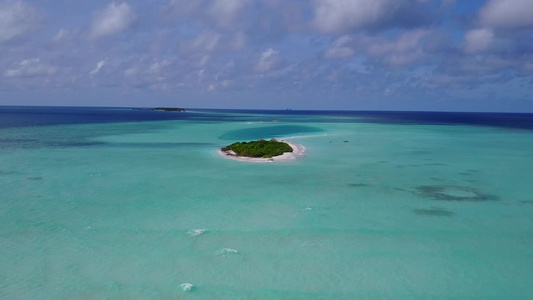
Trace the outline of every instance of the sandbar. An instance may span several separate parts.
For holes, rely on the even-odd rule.
[[[303,158],[305,153],[306,149],[303,145],[288,142],[284,140],[279,139],[278,141],[283,142],[289,145],[293,150],[293,152],[286,152],[281,155],[270,158],[259,158],[240,156],[236,155],[233,151],[226,151],[218,150],[219,155],[225,158],[231,159],[239,161],[260,163],[271,162],[290,161],[294,161]]]

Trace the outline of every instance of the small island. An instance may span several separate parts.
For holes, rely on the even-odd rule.
[[[152,109],[153,111],[157,111],[174,112],[185,112],[185,110],[184,108],[180,108],[164,107],[157,107]]]
[[[281,155],[286,152],[293,152],[293,150],[287,143],[278,141],[273,139],[268,141],[261,139],[260,140],[248,142],[238,142],[222,148],[221,150],[225,152],[228,151],[232,151],[235,155],[249,157],[254,157],[271,158],[275,156]]]
[[[278,161],[295,160],[304,154],[305,148],[301,145],[285,142],[287,141],[273,139],[267,140],[260,139],[256,141],[246,142],[237,142],[222,148],[219,150],[219,154],[227,158],[241,161],[256,162],[269,162]]]

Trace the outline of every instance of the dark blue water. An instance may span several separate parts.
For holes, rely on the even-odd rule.
[[[301,111],[249,110],[205,110],[215,112],[227,111],[227,112],[252,114],[254,113],[280,115],[285,117],[308,116],[343,117],[340,119],[324,119],[321,121],[334,122],[350,122],[373,123],[396,124],[431,125],[458,125],[485,126],[533,130],[533,113],[488,113],[466,112],[442,112],[398,111],[316,111],[303,110]]]
[[[0,108],[0,128],[13,127],[42,126],[48,125],[71,124],[98,123],[121,122],[152,121],[182,119],[190,116],[190,113],[175,113],[134,109],[107,108],[87,107],[23,107],[5,106]]]
[[[308,116],[310,122],[349,122],[397,124],[438,125],[462,125],[499,127],[504,128],[533,130],[533,114],[519,113],[482,113],[460,112],[397,112],[375,111],[310,111],[244,110],[217,110],[195,109],[184,112],[171,112],[153,111],[145,109],[122,108],[82,107],[34,107],[0,106],[0,128],[38,126],[66,124],[133,122],[174,120],[193,120],[201,122],[247,121],[251,120],[262,121],[306,122]]]

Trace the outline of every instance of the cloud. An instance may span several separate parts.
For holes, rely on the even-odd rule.
[[[168,66],[169,63],[167,61],[163,61],[161,62],[155,62],[149,66],[151,67],[148,68],[148,72],[152,74],[158,74],[161,72],[164,67]]]
[[[8,41],[24,35],[33,30],[36,29],[41,17],[39,12],[33,7],[21,1],[0,1],[0,43]]]
[[[9,69],[5,71],[4,76],[7,77],[27,77],[40,76],[51,75],[57,72],[57,68],[46,64],[41,63],[39,58],[28,59],[24,60],[17,64],[15,68]]]
[[[233,26],[236,21],[239,14],[243,9],[247,5],[251,2],[248,0],[213,0],[209,8],[208,9],[208,13],[212,18],[219,26],[228,27]]]
[[[328,59],[344,58],[347,57],[352,56],[355,52],[353,48],[348,44],[354,40],[349,36],[345,35],[337,39],[329,49],[325,52],[324,57]]]
[[[426,39],[431,31],[423,29],[416,29],[403,32],[395,37],[390,37],[386,34],[376,36],[361,34],[352,36],[346,35],[339,38],[333,42],[329,49],[325,52],[324,57],[328,59],[349,57],[359,53],[365,54],[366,57],[376,59],[380,62],[387,65],[396,66],[407,65],[412,63],[421,58],[425,55],[425,47]]]
[[[533,2],[530,0],[490,0],[480,11],[480,21],[483,26],[494,28],[511,29],[527,28],[533,26]]]
[[[120,4],[117,4],[113,2],[108,5],[104,10],[99,12],[93,20],[90,30],[90,37],[94,39],[119,33],[129,28],[136,20],[136,16],[128,4],[124,2]]]
[[[205,5],[206,0],[198,0],[194,1],[186,0],[170,0],[167,4],[163,6],[162,11],[164,14],[181,16],[195,14]]]
[[[190,43],[189,47],[193,50],[200,50],[210,52],[214,50],[222,39],[222,35],[216,32],[208,30],[207,30],[198,34],[194,40]]]
[[[132,58],[120,60],[119,61],[118,65],[113,65],[113,67],[106,72],[105,76],[108,77],[118,78],[119,84],[133,85],[136,89],[141,88],[148,88],[154,90],[167,90],[172,87],[176,87],[177,85],[176,81],[178,76],[186,74],[190,69],[182,64],[175,58],[162,59],[150,58]],[[105,65],[109,64],[107,58],[105,61]]]
[[[207,53],[241,50],[246,44],[246,37],[243,32],[238,31],[230,34],[222,33],[212,30],[205,30],[200,32],[192,39],[182,43],[180,49],[183,54],[191,55],[196,57],[200,56],[204,58]]]
[[[493,42],[494,38],[493,32],[489,29],[475,29],[467,32],[464,37],[464,48],[465,52],[470,53],[476,53],[484,51],[488,49]]]
[[[106,60],[102,60],[98,62],[97,63],[95,69],[94,69],[90,72],[90,76],[92,77],[99,73],[100,69],[106,64]]]
[[[374,57],[382,57],[385,62],[390,65],[404,65],[409,64],[422,57],[424,54],[422,41],[429,34],[429,30],[415,29],[417,30],[406,31],[401,34],[394,40],[377,40],[371,41],[371,44],[367,48],[367,54]]]
[[[124,75],[127,77],[135,77],[139,72],[138,68],[136,66],[128,68],[124,71]]]
[[[259,72],[265,72],[270,70],[276,66],[281,61],[281,57],[279,51],[277,51],[271,48],[267,48],[261,55],[258,62],[255,67],[255,70]]]
[[[238,27],[242,28],[245,23],[243,21],[250,14],[244,15],[243,12],[254,2],[250,0],[196,0],[192,1],[188,0],[170,0],[167,4],[163,6],[163,15],[172,18],[172,17],[193,18],[195,22],[203,22],[214,27],[228,29],[234,29]]]
[[[234,84],[233,80],[223,80],[221,84],[222,87],[229,87]],[[533,64],[532,65],[533,67]]]
[[[61,28],[52,39],[54,42],[58,42],[64,39],[69,36],[70,33],[69,30],[67,30],[63,28]]]
[[[314,16],[313,23],[314,28],[323,33],[341,33],[356,29],[391,28],[397,27],[404,28],[410,28],[417,27],[432,22],[433,14],[431,10],[429,1],[417,0],[315,0],[313,3]]]
[[[319,31],[328,32],[340,32],[352,28],[359,28],[374,22],[384,15],[385,9],[391,1],[389,0],[325,0],[321,1],[315,1],[315,17],[314,24]]]
[[[260,38],[271,37],[275,38],[288,32],[292,32],[297,31],[308,30],[307,26],[310,1],[292,0],[263,0],[261,1],[256,1],[261,3],[260,15],[256,17],[255,31],[260,32],[262,36]]]

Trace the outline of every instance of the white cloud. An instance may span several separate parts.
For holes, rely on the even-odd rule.
[[[216,32],[212,31],[206,30],[197,35],[195,39],[190,43],[190,47],[195,50],[201,50],[209,52],[213,51],[216,48],[220,41],[222,37],[222,35]]]
[[[209,15],[216,21],[218,25],[228,27],[232,26],[237,19],[238,16],[245,6],[249,4],[250,0],[213,0],[208,10]]]
[[[58,42],[64,39],[68,36],[70,32],[67,30],[63,28],[61,28],[52,39],[54,42]]]
[[[155,62],[151,64],[148,70],[148,73],[153,75],[157,75],[161,73],[164,68],[170,65],[170,62],[166,60],[164,60],[160,62]]]
[[[99,73],[100,69],[106,64],[106,61],[104,60],[100,60],[102,61],[97,62],[95,69],[93,69],[90,73],[91,77],[94,76]]]
[[[347,57],[352,56],[355,52],[355,51],[349,44],[351,43],[353,39],[349,36],[343,36],[339,38],[338,38],[329,49],[325,52],[324,57],[328,59],[344,58]]]
[[[105,36],[116,34],[123,31],[127,29],[135,22],[136,18],[135,14],[127,3],[124,2],[120,4],[111,3],[102,11],[97,14],[92,23],[90,31],[90,38],[99,38]]]
[[[424,55],[423,48],[421,44],[422,39],[429,35],[429,31],[420,29],[407,31],[398,36],[395,40],[389,40],[371,39],[368,41],[367,52],[369,56],[380,57],[389,65],[404,65],[412,63]]]
[[[209,55],[204,55],[200,60],[198,64],[199,67],[205,67],[211,58],[211,56]]]
[[[57,70],[57,68],[46,64],[41,63],[39,58],[30,59],[24,60],[17,64],[16,68],[8,69],[4,74],[5,77],[25,77],[38,76],[53,75]]]
[[[482,25],[494,28],[523,28],[533,26],[533,0],[490,0],[480,11],[480,21]]]
[[[465,52],[470,53],[476,53],[481,52],[488,49],[492,43],[494,39],[494,35],[492,31],[488,29],[475,29],[467,32],[464,37],[464,48]]]
[[[183,17],[184,16],[192,16],[197,20],[208,21],[216,24],[216,27],[233,28],[237,25],[241,24],[243,12],[252,2],[252,0],[170,0],[167,4],[163,6],[163,11],[166,15]]]
[[[181,50],[186,53],[200,54],[205,55],[206,53],[210,53],[222,50],[229,50],[233,51],[242,49],[246,44],[246,38],[244,34],[240,31],[230,35],[224,35],[218,32],[211,30],[204,30],[196,35],[195,38],[187,42],[182,44]]]
[[[234,80],[223,80],[221,84],[221,86],[226,88],[232,86],[234,82],[232,81]]]
[[[271,48],[267,48],[261,55],[258,62],[255,67],[255,70],[259,72],[265,72],[270,70],[274,67],[281,61],[281,57],[279,51],[277,51]]]
[[[170,0],[167,4],[163,6],[162,11],[171,15],[177,15],[179,16],[195,14],[205,3],[205,0],[197,0],[193,1],[189,0]]]
[[[340,32],[352,28],[360,28],[364,26],[375,22],[385,14],[394,1],[390,0],[316,0],[314,3],[314,10],[315,14],[314,25],[319,31],[331,33],[334,32]]]
[[[17,37],[19,37],[35,29],[40,20],[40,15],[35,8],[21,1],[2,1],[0,4],[0,43],[8,41]]]
[[[135,77],[138,73],[139,72],[137,67],[135,66],[130,68],[129,68],[124,71],[124,75],[127,77]]]
[[[167,68],[175,62],[171,59],[151,59],[141,60],[133,59],[129,61],[122,61],[115,70],[114,66],[107,73],[112,74],[120,68],[123,72],[124,77],[128,79],[130,82],[134,82],[137,84],[156,84],[159,88],[164,80],[165,85],[168,83],[167,79],[175,75],[173,72],[174,68]],[[108,64],[109,60],[107,57],[106,59],[99,62],[93,72],[97,73],[97,70],[102,71],[101,68]]]

